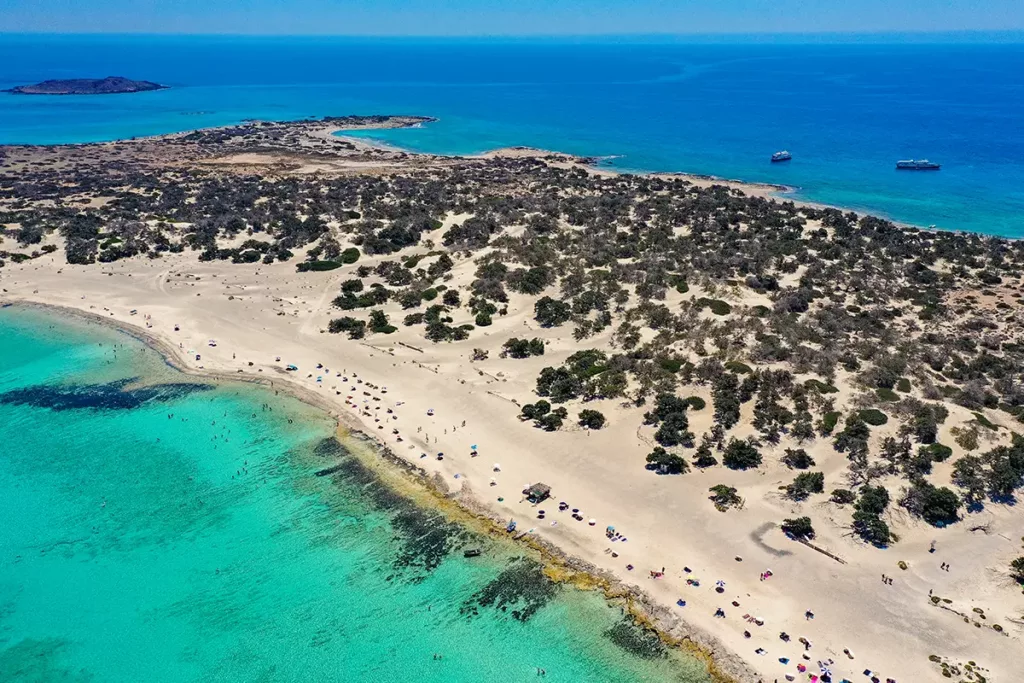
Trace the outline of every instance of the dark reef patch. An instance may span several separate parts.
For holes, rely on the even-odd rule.
[[[0,404],[23,405],[60,411],[89,409],[130,410],[151,402],[168,402],[200,392],[212,390],[212,385],[200,383],[176,383],[151,385],[130,389],[124,388],[138,379],[130,378],[102,384],[66,385],[40,385],[16,389],[0,394]]]
[[[395,570],[420,569],[429,572],[437,568],[449,554],[469,542],[471,535],[464,527],[447,519],[438,512],[423,508],[381,482],[377,474],[368,468],[355,457],[345,457],[335,465],[316,472],[316,476],[330,476],[342,483],[360,489],[360,493],[376,509],[390,514],[390,522],[396,533],[394,540],[400,545],[394,563]],[[414,582],[422,580],[423,576],[407,578]],[[347,453],[340,443],[340,448]]]
[[[344,446],[336,437],[326,437],[319,442],[313,449],[313,454],[318,457],[327,458],[332,457],[339,458],[350,454]]]
[[[63,652],[68,645],[66,640],[54,638],[37,639],[26,638],[0,651],[0,680],[9,681],[61,681],[67,683],[88,683],[96,679],[91,673],[82,669],[74,670],[63,666],[59,663],[63,656]]]
[[[423,509],[407,501],[407,505],[393,517],[392,524],[400,534],[402,549],[395,561],[395,568],[413,567],[431,571],[440,565],[448,554],[465,544],[471,536],[462,526],[447,520],[441,514]]]
[[[603,635],[616,645],[634,656],[646,659],[654,659],[667,656],[667,650],[663,642],[654,631],[638,625],[630,616],[626,615],[623,619],[605,631]]]
[[[528,620],[555,597],[560,587],[543,574],[543,567],[539,562],[523,557],[511,559],[509,565],[494,579],[464,603],[460,610],[461,614],[471,618],[479,614],[479,607],[492,607],[506,613],[511,609],[511,616],[517,620],[524,622]]]

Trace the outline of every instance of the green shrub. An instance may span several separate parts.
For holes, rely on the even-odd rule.
[[[856,504],[856,510],[853,515],[854,529],[864,540],[874,545],[882,547],[887,546],[893,538],[888,526],[880,517],[888,505],[890,498],[887,490],[881,486],[874,487],[866,485],[861,490],[859,499]]]
[[[689,290],[688,284],[685,278],[679,275],[673,275],[668,278],[669,285],[674,287],[679,293],[687,293]]]
[[[365,336],[366,322],[361,320],[350,317],[341,317],[343,318],[332,319],[328,325],[328,332],[335,333],[346,332],[350,339],[360,339]]]
[[[816,379],[809,379],[804,382],[805,389],[816,391],[819,393],[824,394],[836,393],[839,391],[836,387]]]
[[[790,468],[803,470],[815,465],[815,460],[802,449],[795,449],[787,448],[781,460],[785,464]]]
[[[884,387],[874,390],[879,399],[886,402],[895,402],[900,400],[899,395],[891,389],[885,388]]]
[[[515,338],[511,338],[503,344],[502,357],[510,357],[514,359],[523,359],[532,356],[537,356],[544,355],[545,348],[543,340],[536,338],[531,340]]]
[[[713,314],[721,316],[728,315],[731,311],[731,307],[727,302],[720,300],[702,297],[697,300],[698,307],[709,309]]]
[[[540,400],[535,403],[523,405],[521,409],[521,417],[524,419],[536,420],[550,412],[551,406],[549,402],[545,400]]]
[[[982,414],[982,413],[975,412],[971,414],[973,414],[976,422],[982,426],[993,431],[997,431],[999,427]]]
[[[905,378],[901,378],[897,381],[896,388],[899,392],[907,393],[911,391],[912,387],[909,379],[904,377]]]
[[[297,264],[297,272],[318,272],[334,270],[342,266],[343,264],[336,261],[308,261]]]
[[[874,426],[880,426],[885,424],[888,422],[888,418],[886,414],[876,409],[864,409],[859,412],[861,419],[868,424]]]
[[[837,411],[832,411],[825,414],[822,418],[819,426],[824,434],[831,434],[835,428],[841,415],[841,413]]]
[[[832,502],[842,505],[853,503],[857,496],[851,491],[847,489],[838,488],[833,490],[831,497]]]
[[[680,370],[684,362],[675,358],[663,358],[659,360],[659,366],[663,369],[674,374]]]
[[[1010,574],[1013,579],[1019,583],[1024,584],[1024,556],[1014,559],[1010,564]]]
[[[484,313],[480,313],[475,316],[475,322],[477,326],[484,327],[489,326],[493,323],[490,314]]]
[[[655,448],[646,458],[648,470],[655,470],[663,474],[680,474],[689,471],[689,465],[681,456],[668,452],[660,446]]]
[[[798,517],[800,518],[785,519],[781,526],[783,532],[796,539],[814,539],[815,533],[811,521],[808,517]]]
[[[726,448],[723,458],[723,464],[730,469],[739,469],[743,470],[758,467],[762,461],[762,457],[758,450],[748,441],[732,438]]]
[[[351,279],[342,282],[340,288],[342,292],[355,294],[362,291],[364,288],[364,282],[360,279],[357,278]]]
[[[934,443],[929,445],[918,447],[918,453],[928,458],[932,461],[938,462],[942,462],[949,458],[953,452],[951,448],[940,443]]]
[[[561,428],[564,418],[560,413],[552,412],[547,414],[535,421],[535,426],[547,431],[555,431]]]
[[[535,313],[535,319],[541,326],[546,328],[559,326],[570,319],[571,315],[571,307],[565,302],[546,296],[537,300],[534,307]]]
[[[377,309],[370,312],[369,328],[373,333],[386,334],[391,334],[398,329],[390,324],[388,317],[383,311]]]
[[[922,479],[914,482],[899,503],[913,514],[920,517],[933,526],[943,526],[956,522],[959,518],[958,510],[963,504],[959,496],[949,488],[943,487],[939,488]]]
[[[694,465],[699,468],[705,468],[715,466],[719,463],[712,452],[708,443],[705,439],[698,447],[695,453],[694,461]]]
[[[730,507],[742,504],[743,500],[738,495],[736,488],[719,484],[708,489],[713,494],[709,497],[713,502],[718,510],[724,511]]]
[[[752,370],[749,366],[741,362],[735,361],[729,361],[723,365],[728,370],[740,374],[749,374]]]
[[[598,411],[590,409],[583,409],[578,416],[578,424],[587,429],[600,429],[606,424],[606,419],[604,415]]]
[[[360,258],[360,251],[354,247],[343,250],[340,256],[340,259],[343,264],[353,264]]]
[[[685,399],[686,404],[688,405],[690,409],[696,411],[703,410],[706,406],[706,401],[702,398],[698,396],[692,396]]]
[[[787,485],[787,497],[798,501],[806,499],[810,494],[823,492],[824,475],[820,472],[805,472],[798,475],[791,484]]]

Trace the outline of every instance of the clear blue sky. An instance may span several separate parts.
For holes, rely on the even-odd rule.
[[[0,0],[0,32],[311,34],[346,35],[548,35],[688,33],[883,32],[985,30],[1024,30],[1024,0]]]

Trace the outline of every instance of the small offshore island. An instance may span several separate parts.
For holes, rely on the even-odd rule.
[[[269,383],[324,407],[344,425],[364,432],[442,495],[582,568],[612,595],[625,596],[668,643],[682,643],[706,657],[710,679],[718,682],[823,681],[998,683],[1018,680],[1024,625],[1024,547],[1019,502],[1024,492],[1024,242],[967,233],[923,230],[836,208],[801,204],[774,197],[775,188],[680,175],[614,173],[567,154],[516,147],[473,156],[439,156],[379,147],[336,131],[417,126],[432,120],[421,116],[352,116],[243,124],[102,144],[0,147],[6,159],[0,174],[0,302],[60,307],[134,331],[185,371]],[[526,498],[532,489],[552,495],[548,501]]]
[[[133,93],[166,89],[169,87],[150,81],[133,80],[119,76],[110,76],[100,79],[53,79],[30,85],[17,86],[6,91],[15,94],[38,95],[92,95]]]

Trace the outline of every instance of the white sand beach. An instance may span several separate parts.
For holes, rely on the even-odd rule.
[[[624,409],[614,401],[601,402],[610,425],[597,433],[575,428],[547,434],[517,419],[517,405],[532,401],[535,374],[578,348],[564,329],[542,330],[513,300],[509,314],[469,341],[434,345],[404,327],[392,335],[352,341],[325,334],[331,298],[354,266],[327,273],[296,273],[294,264],[236,265],[197,263],[191,254],[87,266],[67,265],[60,252],[2,270],[3,301],[56,305],[95,314],[163,341],[183,367],[273,381],[276,387],[299,386],[316,393],[347,423],[355,423],[416,465],[439,475],[457,497],[481,502],[496,515],[646,592],[675,617],[662,624],[669,633],[692,635],[741,680],[805,680],[825,663],[835,680],[866,681],[865,671],[903,683],[945,680],[929,654],[960,662],[974,661],[990,671],[988,681],[1014,681],[1019,674],[1021,623],[1024,598],[987,563],[991,557],[1008,558],[1019,548],[1022,526],[1016,510],[994,509],[967,523],[941,530],[907,519],[899,526],[900,542],[885,551],[871,548],[852,537],[842,519],[831,519],[830,503],[819,503],[813,513],[819,533],[815,543],[837,559],[787,539],[774,522],[797,512],[797,505],[782,498],[777,489],[787,481],[784,467],[774,460],[759,470],[739,472],[718,469],[675,477],[654,475],[641,465],[652,443],[639,411]],[[546,355],[526,360],[499,359],[501,344],[512,335],[545,338]],[[746,499],[742,509],[718,512],[708,500],[707,487],[720,483],[736,486]],[[523,486],[538,481],[552,486],[552,498],[536,507],[523,500]],[[827,473],[845,465],[825,441],[812,452]],[[454,283],[473,277],[472,260],[458,259]],[[579,510],[584,522],[558,510],[560,500]],[[625,537],[612,543],[604,532],[610,524]],[[489,351],[487,361],[471,362],[475,347]],[[708,409],[693,414],[697,423],[712,420]],[[984,627],[964,622],[977,620],[976,608],[985,611]],[[934,606],[931,594],[950,600]]]

